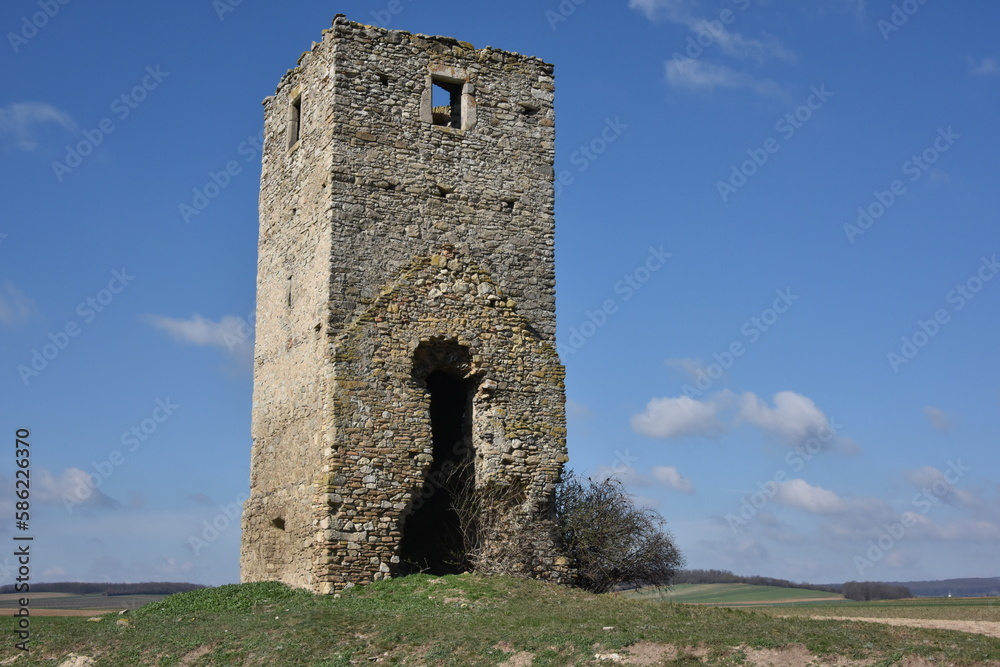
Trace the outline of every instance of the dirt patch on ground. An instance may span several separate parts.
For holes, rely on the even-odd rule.
[[[89,667],[94,664],[94,660],[87,656],[81,656],[74,654],[69,654],[64,661],[59,664],[58,667]]]
[[[501,667],[532,667],[535,654],[525,651],[516,653],[505,661],[500,663]]]
[[[978,634],[1000,638],[1000,622],[934,619],[883,618],[839,616],[811,615],[809,619],[820,620],[828,619],[832,620],[880,623],[895,626],[903,626],[930,629],[952,630]],[[784,616],[786,618],[794,618],[796,617]]]
[[[809,651],[807,647],[801,644],[792,644],[776,649],[760,649],[740,647],[746,656],[747,664],[761,667],[765,666],[782,667],[797,667],[816,666],[847,667],[872,665],[873,660],[853,660],[840,656],[818,656]]]
[[[200,658],[210,653],[217,644],[207,644],[197,648],[184,655],[180,660],[179,665],[189,665],[195,663]]]

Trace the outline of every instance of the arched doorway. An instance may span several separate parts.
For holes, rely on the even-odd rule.
[[[468,570],[468,564],[462,518],[456,508],[460,505],[464,494],[471,492],[475,479],[472,431],[473,397],[476,387],[476,379],[469,376],[469,355],[467,349],[452,342],[422,345],[414,359],[414,377],[424,388],[428,396],[433,460],[404,520],[399,554],[403,573],[422,572],[438,575],[459,573]]]

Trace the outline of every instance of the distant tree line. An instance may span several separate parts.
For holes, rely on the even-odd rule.
[[[708,569],[710,570],[679,570],[674,576],[670,584],[710,584],[714,583],[731,584],[743,584],[813,590],[843,594],[848,599],[862,601],[900,599],[914,597],[906,586],[879,582],[850,582],[840,585],[817,585],[805,583],[796,583],[786,580],[760,576],[746,576],[736,575],[729,571]]]
[[[1000,578],[962,578],[932,581],[888,582],[897,585],[907,586],[914,595],[920,597],[943,597],[949,595],[956,597],[1000,597]]]
[[[682,584],[705,584],[714,583],[743,584],[789,588],[795,588],[837,593],[841,593],[841,587],[834,585],[817,585],[805,583],[795,583],[787,580],[760,576],[746,576],[736,575],[730,571],[709,569],[705,570],[694,569],[678,571],[671,582],[673,585]]]
[[[67,593],[78,595],[98,595],[113,596],[136,595],[168,595],[206,588],[206,586],[196,584],[169,582],[151,582],[127,584],[123,583],[58,582],[50,583],[31,584],[31,592],[39,593],[44,592]],[[14,585],[0,586],[0,593],[15,593]]]
[[[913,596],[907,587],[879,582],[860,582],[853,581],[842,584],[842,593],[846,598],[857,601],[888,600],[909,598]]]

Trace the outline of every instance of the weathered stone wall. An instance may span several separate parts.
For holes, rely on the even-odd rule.
[[[261,191],[251,497],[244,510],[242,572],[244,581],[270,579],[325,592],[399,573],[399,543],[432,461],[429,401],[417,350],[449,345],[468,352],[469,364],[459,371],[476,387],[471,411],[476,483],[507,483],[524,490],[517,512],[526,520],[518,530],[490,537],[529,545],[532,556],[522,573],[560,580],[566,572],[552,541],[551,496],[565,458],[563,369],[554,351],[554,127],[552,66],[536,59],[441,38],[364,26],[339,17],[265,102],[265,147]],[[433,124],[432,78],[456,90],[453,128]],[[295,106],[301,106],[298,142],[293,139]]]

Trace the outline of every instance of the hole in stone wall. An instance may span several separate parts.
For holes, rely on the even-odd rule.
[[[302,98],[300,94],[290,102],[288,117],[288,125],[287,129],[288,135],[288,148],[291,149],[299,141],[300,137]]]
[[[273,519],[271,523],[273,527],[284,532],[285,528],[285,522],[283,518],[278,517],[278,518]]]
[[[461,524],[454,506],[456,495],[470,488],[473,474],[472,451],[472,413],[473,381],[446,370],[434,370],[426,376],[426,389],[430,398],[430,413],[433,460],[422,487],[413,499],[412,511],[405,519],[400,547],[400,556],[403,573],[424,572],[436,575],[460,573],[468,569]]]
[[[460,129],[462,125],[462,95],[463,83],[447,81],[433,76],[432,81],[432,113],[434,125],[456,128]]]
[[[380,83],[383,87],[387,87],[389,84],[389,78],[387,75],[383,74],[377,74]]]

